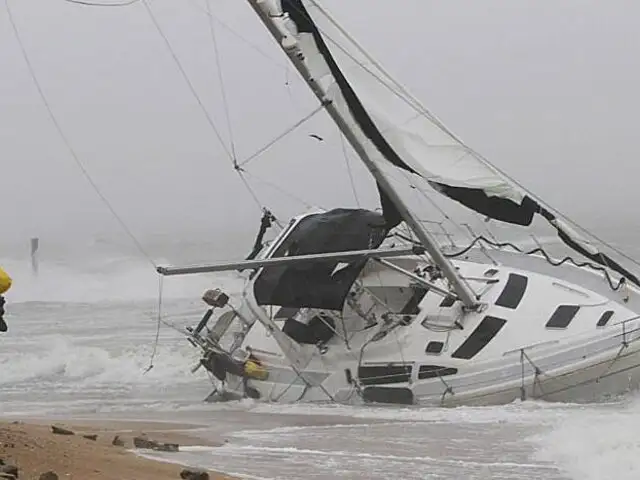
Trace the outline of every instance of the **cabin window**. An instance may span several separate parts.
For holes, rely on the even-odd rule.
[[[367,286],[366,289],[371,295],[385,303],[391,313],[414,315],[418,313],[417,306],[429,290],[422,287],[408,288],[410,287],[371,286]]]
[[[411,297],[407,303],[403,308],[400,313],[406,315],[416,315],[420,312],[418,306],[430,289],[422,287],[415,287],[414,292]]]
[[[324,344],[330,341],[336,333],[335,326],[335,322],[333,318],[327,315],[321,313],[313,317],[307,325],[292,318],[287,319],[283,325],[282,332],[294,340],[299,343],[310,345],[316,345],[320,343]]]
[[[453,358],[467,359],[471,359],[483,349],[496,335],[504,325],[506,321],[500,318],[490,316],[486,316],[479,325],[472,333],[452,355]]]
[[[525,293],[528,282],[528,278],[524,276],[516,274],[510,274],[506,284],[502,292],[496,301],[495,305],[511,309],[516,309],[520,303]]]
[[[444,345],[444,343],[439,341],[432,341],[427,344],[425,351],[428,354],[438,354],[442,352]]]
[[[412,369],[412,364],[390,364],[392,365],[368,366],[360,366],[358,369],[358,377],[363,385],[376,385],[409,382]]]
[[[456,298],[452,296],[448,296],[444,298],[440,304],[440,307],[450,307],[454,305],[456,301]]]
[[[275,316],[275,320],[282,319],[287,319],[292,318],[296,316],[300,310],[299,308],[291,307],[283,307],[278,310],[278,311]]]
[[[498,272],[498,270],[496,269],[489,269],[483,274],[488,277],[492,277],[496,275]]]
[[[546,328],[567,328],[581,307],[577,306],[571,305],[560,305],[556,310],[546,324]]]
[[[418,378],[421,380],[440,377],[450,375],[456,374],[458,370],[455,368],[447,367],[432,365],[421,365],[419,368]]]
[[[611,311],[607,311],[602,314],[602,315],[597,323],[597,327],[602,327],[606,325],[609,321],[615,312]]]

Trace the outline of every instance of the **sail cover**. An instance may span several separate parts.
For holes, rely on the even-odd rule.
[[[523,226],[530,225],[535,214],[543,216],[558,232],[560,237],[566,244],[592,260],[609,267],[638,284],[638,279],[620,265],[578,236],[554,215],[498,172],[463,143],[378,66],[376,62],[360,48],[315,0],[261,0],[260,4],[282,35],[282,48],[303,57],[311,78],[307,80],[318,84],[325,94],[325,101],[330,102],[338,112],[371,161],[385,169],[390,164],[423,178],[440,193],[489,218]],[[380,189],[384,214],[389,225],[397,224],[401,218],[395,207]]]
[[[254,281],[254,293],[258,304],[297,308],[316,308],[330,310],[342,310],[346,296],[367,261],[366,258],[347,262],[332,260],[326,260],[295,264],[264,267]],[[327,212],[309,215],[301,220],[277,248],[271,258],[291,256],[374,249],[380,246],[387,233],[386,220],[381,214],[363,209],[335,209]]]

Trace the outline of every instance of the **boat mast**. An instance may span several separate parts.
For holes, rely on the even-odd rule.
[[[274,0],[247,0],[255,12],[283,49],[305,81],[320,101],[373,176],[389,199],[393,203],[404,220],[413,231],[422,245],[452,285],[459,298],[467,308],[473,309],[479,306],[477,297],[457,271],[451,262],[438,247],[437,242],[405,204],[388,179],[368,155],[365,148],[349,127],[340,113],[326,96],[324,91],[311,75],[297,46],[297,40],[293,38],[284,23],[285,19],[282,11]]]

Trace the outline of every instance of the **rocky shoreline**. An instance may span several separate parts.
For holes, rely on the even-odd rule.
[[[0,479],[11,480],[23,479],[44,480],[72,479],[83,480],[148,480],[178,479],[189,480],[235,480],[231,477],[218,473],[186,468],[180,465],[156,461],[136,455],[136,451],[142,452],[149,451],[180,452],[180,445],[201,445],[218,446],[222,443],[207,442],[187,434],[191,426],[168,425],[153,423],[129,422],[98,422],[81,425],[69,424],[13,421],[0,423]]]

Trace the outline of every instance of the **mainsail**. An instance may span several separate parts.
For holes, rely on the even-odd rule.
[[[476,158],[474,153],[432,118],[428,118],[414,102],[398,89],[394,81],[372,62],[313,1],[293,0],[282,0],[282,8],[291,20],[288,25],[305,57],[309,69],[335,106],[350,115],[354,128],[362,131],[368,140],[366,144],[369,156],[383,165],[387,162],[422,177],[442,192],[488,216],[524,225],[530,224],[534,206],[525,200],[521,192]]]
[[[489,218],[522,226],[530,226],[536,213],[546,219],[556,230],[564,243],[590,259],[614,270],[640,286],[640,281],[630,272],[577,234],[524,190],[518,187],[462,142],[436,118],[409,95],[365,52],[361,49],[315,0],[263,0],[257,2],[266,6],[272,16],[279,11],[284,50],[297,48],[314,80],[326,94],[325,101],[331,103],[358,138],[369,159],[383,169],[391,165],[421,177],[440,193]],[[384,191],[380,190],[384,213],[390,225],[397,223],[400,217],[393,204],[385,198]]]

